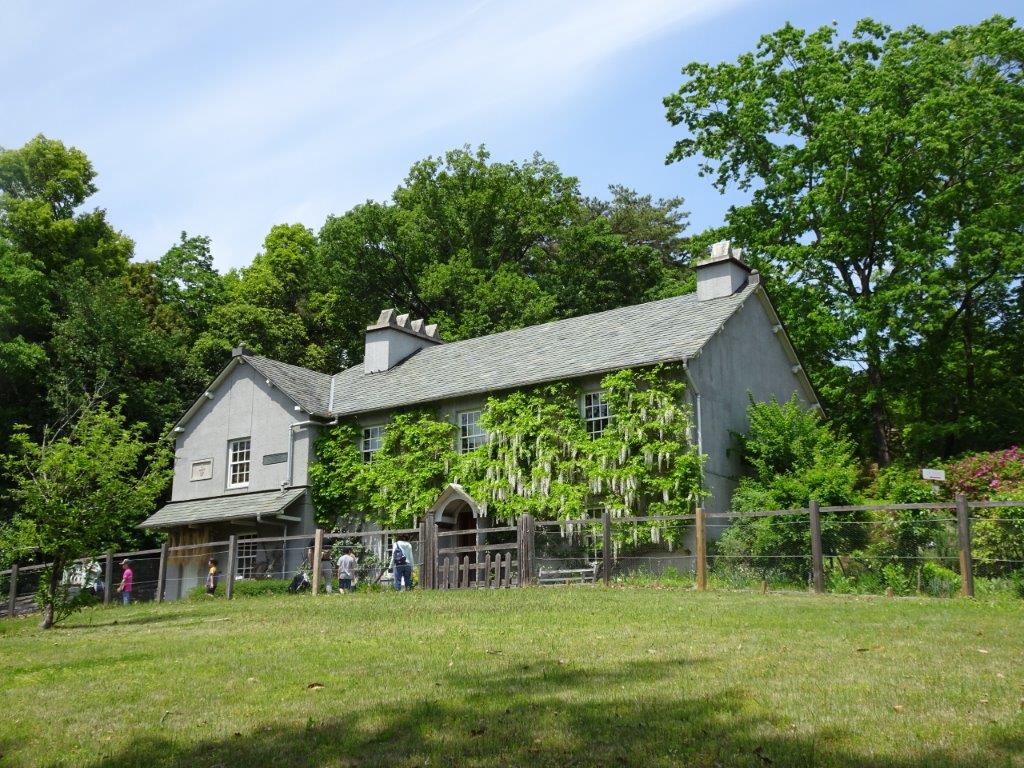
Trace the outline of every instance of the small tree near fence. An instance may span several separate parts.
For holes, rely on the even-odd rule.
[[[736,435],[748,474],[741,478],[731,501],[735,512],[801,508],[814,498],[824,505],[846,505],[856,503],[857,463],[852,442],[844,436],[835,434],[819,415],[804,408],[794,395],[789,402],[755,403],[752,397],[748,410],[750,426],[747,435]],[[735,520],[726,531],[717,546],[720,554],[743,561],[764,573],[774,569],[796,580],[808,573],[811,552],[810,531],[802,519],[774,516]],[[822,539],[825,552],[849,552],[865,544],[862,526],[843,524],[864,516],[861,512],[831,516],[822,522]]]
[[[120,406],[88,403],[57,428],[45,428],[41,442],[33,441],[23,426],[11,438],[16,450],[3,461],[13,483],[11,495],[18,508],[10,524],[19,541],[36,549],[50,564],[37,595],[43,614],[42,628],[47,629],[76,609],[63,580],[64,570],[74,559],[99,552],[122,541],[126,533],[151,512],[170,477],[169,451],[164,445],[147,443],[142,439],[143,423],[126,427]]]

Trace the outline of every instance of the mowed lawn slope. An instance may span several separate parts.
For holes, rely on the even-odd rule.
[[[269,597],[88,611],[48,634],[35,629],[35,620],[0,622],[0,766],[523,766],[776,766],[809,765],[981,766],[1024,765],[1024,612],[1019,604],[956,600],[826,597],[627,588],[537,588],[509,591]]]

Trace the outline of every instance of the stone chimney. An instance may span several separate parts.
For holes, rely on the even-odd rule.
[[[697,264],[695,268],[697,283],[697,296],[699,301],[704,301],[729,296],[746,286],[750,282],[757,282],[758,274],[742,261],[742,249],[732,248],[729,240],[723,240],[711,246],[710,258]]]
[[[366,373],[375,373],[389,370],[423,348],[437,345],[443,343],[437,331],[437,325],[426,325],[423,319],[410,320],[408,314],[398,315],[395,309],[382,310],[376,324],[367,327],[365,337],[364,369]]]

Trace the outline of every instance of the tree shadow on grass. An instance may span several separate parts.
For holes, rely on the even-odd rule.
[[[949,768],[1012,763],[1018,742],[1012,738],[977,745],[975,752],[953,756],[916,747],[908,736],[909,756],[888,760],[844,750],[844,732],[795,733],[787,719],[759,706],[743,691],[723,691],[710,695],[688,695],[678,673],[701,674],[697,661],[670,658],[638,661],[607,668],[589,668],[585,663],[546,661],[508,664],[505,669],[482,675],[455,671],[422,691],[396,666],[393,702],[368,709],[355,697],[322,698],[311,717],[303,710],[304,722],[248,723],[233,733],[197,742],[180,743],[172,736],[145,735],[117,753],[88,764],[91,768],[160,768],[164,766],[439,766],[745,766],[893,766],[897,768]]]

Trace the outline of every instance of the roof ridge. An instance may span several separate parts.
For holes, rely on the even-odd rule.
[[[302,366],[289,363],[263,355],[256,355],[246,354],[241,356],[243,359],[252,360],[259,360],[266,361],[285,367],[319,376],[330,377],[334,375],[326,373]]]

